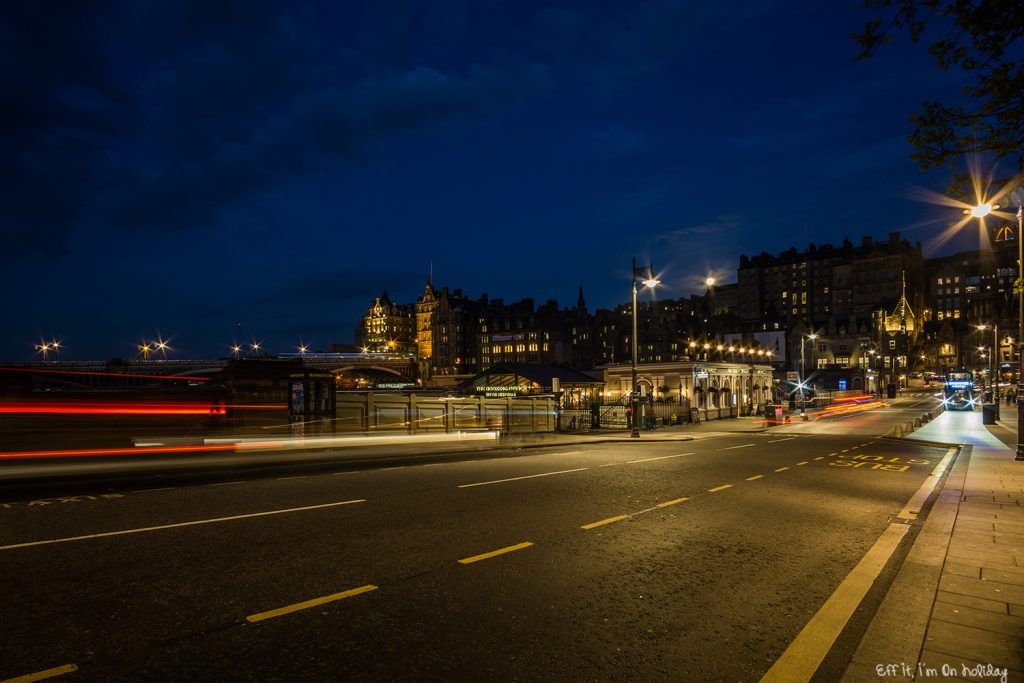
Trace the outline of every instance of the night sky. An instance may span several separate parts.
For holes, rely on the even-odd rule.
[[[29,361],[40,339],[63,339],[66,359],[131,358],[142,339],[169,338],[176,357],[226,356],[238,328],[274,353],[351,341],[358,318],[384,289],[398,302],[414,302],[432,269],[434,284],[511,302],[527,297],[573,305],[581,282],[591,311],[629,300],[631,258],[652,259],[664,282],[660,299],[699,293],[708,273],[734,283],[739,256],[871,235],[880,240],[896,229],[931,255],[977,246],[976,234],[939,247],[935,237],[959,216],[915,198],[919,187],[942,193],[950,180],[947,171],[922,173],[909,158],[908,117],[925,100],[955,97],[962,75],[941,72],[923,47],[900,38],[869,62],[857,62],[853,34],[872,16],[855,2],[461,2],[201,2],[4,3],[0,8],[2,152],[0,156],[0,286],[4,290],[0,360]]]

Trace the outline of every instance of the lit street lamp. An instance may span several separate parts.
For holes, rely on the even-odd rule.
[[[1024,462],[1024,439],[1021,430],[1021,426],[1024,422],[1024,399],[1020,398],[1019,389],[1020,384],[1024,379],[1024,292],[1019,292],[1018,297],[1018,336],[1017,345],[1020,358],[1017,375],[1018,387],[1017,409],[1018,429],[1015,460]],[[1017,233],[1018,253],[1017,269],[1018,277],[1024,284],[1024,233],[1024,188],[1019,186],[1011,195],[1018,204],[1018,210],[1016,214],[1018,229]],[[980,202],[977,206],[964,211],[984,222],[984,217],[1000,206],[986,202]]]
[[[646,279],[642,280],[642,284],[646,287],[652,289],[659,284],[659,280],[654,278],[651,264],[638,270],[635,257],[632,263],[632,380],[631,388],[632,392],[632,426],[631,437],[640,438],[639,425],[639,394],[637,384],[637,356],[638,352],[637,325],[638,316],[637,311],[637,277],[646,275]]]
[[[803,420],[807,420],[804,392],[805,358],[805,353],[804,348],[806,339],[814,340],[819,336],[814,333],[807,335],[801,335],[800,375],[798,384],[801,407],[801,415]]]
[[[44,363],[48,358],[48,354],[51,350],[55,350],[51,344],[47,342],[42,342],[39,344],[35,345],[36,351],[42,354]]]
[[[998,324],[989,325],[985,324],[975,325],[979,331],[983,331],[992,328],[993,332],[993,342],[990,353],[990,376],[989,380],[993,401],[995,405],[995,416],[999,417],[999,393],[997,377],[998,369],[997,361],[998,347]]]
[[[149,354],[152,352],[153,348],[149,342],[144,342],[137,347],[139,351],[143,356],[144,360],[149,360]]]

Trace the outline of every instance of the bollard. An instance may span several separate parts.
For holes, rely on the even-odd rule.
[[[918,428],[922,426],[922,420],[919,418],[915,418],[913,426],[914,428]]]
[[[894,428],[893,435],[893,436],[897,438],[901,438],[903,437],[903,433],[902,428],[899,424]]]

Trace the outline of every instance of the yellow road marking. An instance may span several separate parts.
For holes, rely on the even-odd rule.
[[[65,665],[34,673],[4,680],[2,683],[28,683],[54,677],[72,672],[77,671],[78,667],[74,664]]]
[[[851,449],[844,449],[840,452],[845,453],[847,452]]]
[[[808,461],[805,461],[797,463],[798,466],[800,466],[808,464]]]
[[[750,477],[746,478],[746,481],[753,481],[758,479],[763,478],[764,475],[755,475]]]
[[[378,588],[374,585],[365,585],[360,587],[334,594],[290,605],[273,610],[252,615],[245,617],[248,622],[253,623],[321,605],[368,592]]]
[[[828,454],[829,456],[833,456],[838,455],[838,452],[833,452]]]
[[[729,488],[733,486],[732,484],[727,484],[721,486],[710,489],[708,489],[708,492],[715,492],[723,490]]]
[[[873,546],[841,583],[836,590],[804,627],[794,640],[762,678],[761,683],[787,683],[791,681],[809,681],[861,602],[880,572],[911,526],[904,524],[890,524]]]
[[[815,458],[814,459],[814,460],[819,461],[823,459],[825,457],[823,456],[819,456]]]
[[[366,499],[360,499],[286,509],[282,509],[217,518],[184,522],[132,529],[37,541],[0,546],[0,550],[8,550],[26,547],[51,544],[130,534],[197,525],[207,524],[295,512],[326,508],[357,503],[365,503]]]
[[[946,469],[950,461],[956,454],[958,449],[951,447],[939,463],[933,470],[919,489],[911,498],[897,516],[906,519],[916,519],[924,503],[939,481],[943,473]]]
[[[500,555],[529,547],[534,544],[531,542],[524,542],[516,545],[510,546],[486,553],[458,560],[459,563],[464,564],[468,564]]]
[[[785,471],[789,469],[789,467],[780,467],[782,468],[775,469],[774,472],[776,472],[776,473]]]
[[[627,518],[627,515],[621,515],[609,518],[581,526],[582,529],[590,529],[598,527],[604,525],[616,522]]]
[[[683,502],[689,500],[688,496],[656,504],[657,507],[660,508],[665,507]]]

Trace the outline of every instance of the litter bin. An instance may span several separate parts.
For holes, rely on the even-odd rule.
[[[770,424],[778,424],[782,423],[783,406],[776,404],[770,404],[765,406],[765,420]]]
[[[996,424],[996,406],[993,404],[983,404],[982,409],[982,414],[983,424],[988,425]]]

